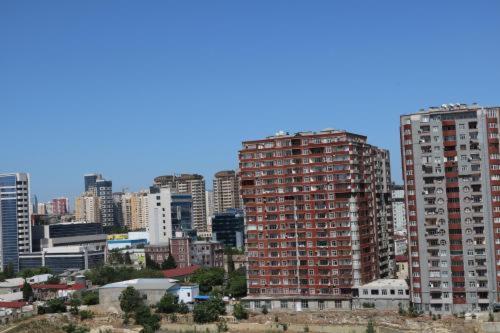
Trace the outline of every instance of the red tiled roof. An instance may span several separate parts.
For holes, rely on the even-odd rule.
[[[21,308],[27,304],[27,302],[18,301],[14,301],[6,302],[0,301],[0,308],[17,308],[15,309]]]
[[[34,284],[33,286],[32,284],[32,289],[47,289],[62,290],[69,289],[67,288],[71,287],[65,284]]]
[[[177,268],[165,270],[163,272],[165,278],[172,278],[184,276],[193,274],[198,268],[202,267],[198,265],[194,265],[192,266],[181,268]]]
[[[396,262],[408,262],[408,257],[404,255],[397,255],[396,258]]]
[[[84,284],[74,284],[68,287],[69,290],[81,290],[86,288],[86,285]]]

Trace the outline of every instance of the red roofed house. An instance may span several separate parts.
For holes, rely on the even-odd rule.
[[[60,298],[67,297],[71,296],[74,292],[78,290],[82,290],[86,288],[85,284],[75,284],[71,285],[63,284],[33,284],[32,287],[34,293],[34,297],[38,300],[44,301],[56,298]]]
[[[6,324],[13,320],[24,317],[24,316],[28,316],[32,315],[34,311],[34,307],[26,302],[20,301],[9,301],[11,302],[0,301],[0,324]]]
[[[165,278],[171,278],[179,280],[184,280],[188,277],[192,275],[195,271],[202,267],[198,265],[192,265],[194,266],[190,266],[181,268],[177,268],[165,270],[163,272]]]

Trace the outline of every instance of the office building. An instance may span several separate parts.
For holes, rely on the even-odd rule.
[[[90,191],[92,192],[94,190],[97,180],[103,179],[101,174],[93,173],[92,174],[88,174],[84,175],[84,191],[86,192]]]
[[[105,227],[111,227],[115,225],[114,216],[114,208],[112,190],[112,181],[102,179],[98,179],[95,183],[95,187],[94,191],[99,200],[99,207],[100,223]]]
[[[52,200],[51,202],[52,210],[52,214],[55,215],[64,215],[69,213],[69,202],[68,198],[67,198],[61,197],[63,198],[57,198]]]
[[[48,225],[32,225],[32,252],[39,252],[46,248],[68,246],[84,246],[89,249],[94,251],[104,251],[106,244],[107,238],[100,223],[74,222],[70,222],[66,223],[60,223]]]
[[[171,194],[171,210],[172,232],[172,237],[176,232],[180,232],[184,234],[191,235],[193,238],[196,234],[192,227],[192,196],[189,194]]]
[[[394,246],[391,241],[393,232],[390,202],[390,173],[388,152],[368,144],[365,136],[329,129],[319,132],[302,132],[291,135],[281,132],[264,139],[243,142],[239,156],[240,164],[240,188],[245,209],[246,239],[246,248],[248,256],[248,302],[260,302],[262,297],[280,299],[300,296],[301,301],[293,301],[289,305],[297,309],[308,307],[325,308],[324,298],[337,300],[339,307],[349,307],[352,288],[392,274]]]
[[[84,193],[80,196],[75,199],[75,217],[77,221],[85,221],[93,223],[100,223],[100,219],[99,198],[95,195],[93,191],[89,191]]]
[[[116,192],[112,194],[113,206],[113,218],[115,225],[120,226],[125,226],[123,218],[122,199],[122,198],[124,194],[123,192]]]
[[[216,173],[213,180],[214,213],[222,213],[229,209],[237,209],[241,207],[241,203],[239,191],[239,181],[236,172],[233,170],[228,170],[222,171]]]
[[[43,249],[39,252],[25,253],[20,255],[19,262],[20,270],[27,269],[35,269],[43,266],[49,268],[52,273],[59,274],[69,269],[86,270],[100,266],[104,263],[105,255],[105,251],[93,251],[84,246],[63,246],[59,247],[54,247]]]
[[[205,182],[203,176],[195,174],[183,174],[179,175],[168,175],[156,177],[154,180],[155,186],[166,186],[170,187],[173,193],[184,194],[191,194],[192,198],[192,217],[193,227],[196,231],[200,231],[202,232],[207,230],[206,198],[205,187]]]
[[[434,107],[411,114],[401,116],[401,150],[403,158],[403,174],[405,183],[409,262],[411,285],[411,300],[417,309],[437,313],[455,313],[488,310],[494,303],[499,301],[500,274],[500,158],[498,129],[500,108],[461,104],[451,104]]]
[[[19,255],[22,253],[29,253],[31,249],[31,240],[30,217],[31,212],[30,197],[30,179],[29,174],[23,173],[5,173],[0,175],[0,229],[1,233],[0,252],[0,259],[1,269],[4,270],[10,263],[17,272],[19,268]]]
[[[405,201],[404,190],[404,186],[400,185],[392,185],[392,210],[394,226],[395,232],[402,232],[406,233],[407,228],[406,223]]]
[[[223,213],[219,213],[214,216],[212,220],[212,234],[213,240],[221,242],[226,247],[242,249],[244,245],[244,218],[243,211],[238,209],[229,209]]]
[[[68,269],[89,269],[100,265],[104,263],[107,235],[103,233],[102,225],[98,223],[70,222],[47,225],[32,225],[32,252],[20,254],[19,263],[20,269],[35,268],[46,266],[54,273],[58,274]]]

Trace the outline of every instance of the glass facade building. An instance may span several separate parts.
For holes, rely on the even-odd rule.
[[[224,246],[229,247],[242,248],[244,244],[243,242],[244,228],[244,220],[243,211],[238,209],[230,209],[224,213],[216,214],[212,219],[212,231],[213,239],[217,241],[222,242]]]
[[[30,252],[30,210],[29,187],[29,175],[22,173],[15,173],[11,174],[0,174],[0,225],[1,229],[0,260],[2,270],[6,268],[11,263],[16,272],[19,267],[18,261],[19,253]]]

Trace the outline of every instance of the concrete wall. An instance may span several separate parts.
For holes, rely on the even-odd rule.
[[[113,308],[117,310],[120,310],[119,298],[122,291],[126,288],[105,288],[103,289],[99,289],[99,302],[101,306],[105,309],[109,308]],[[148,305],[153,305],[159,302],[166,292],[166,290],[160,289],[154,290],[138,290],[141,295],[145,296],[144,302]]]

